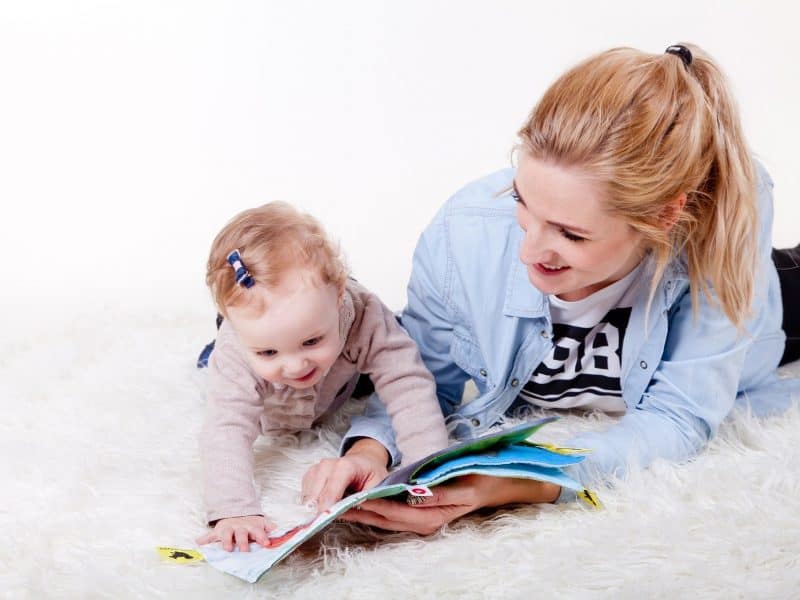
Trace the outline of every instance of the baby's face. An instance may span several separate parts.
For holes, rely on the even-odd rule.
[[[307,269],[294,269],[284,275],[278,285],[269,289],[257,284],[247,292],[254,296],[248,303],[238,306],[227,307],[228,318],[246,350],[250,365],[260,377],[274,384],[287,385],[298,389],[312,387],[325,376],[342,351],[343,343],[339,334],[339,307],[341,299],[338,291],[334,285],[317,283]]]

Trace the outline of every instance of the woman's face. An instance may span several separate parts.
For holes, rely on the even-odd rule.
[[[641,260],[644,250],[644,238],[624,221],[605,212],[602,187],[579,169],[561,167],[535,159],[526,153],[522,153],[514,183],[514,193],[517,204],[517,219],[525,234],[520,250],[520,259],[526,265],[529,279],[536,288],[547,294],[553,294],[566,301],[574,301],[582,299],[627,275]]]

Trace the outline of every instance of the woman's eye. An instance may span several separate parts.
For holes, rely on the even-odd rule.
[[[521,199],[519,195],[516,191],[517,190],[512,190],[511,192],[511,196],[514,201],[518,203],[521,203]]]
[[[257,352],[258,355],[264,357],[272,357],[276,355],[278,351],[271,349],[267,349],[269,350],[264,350]]]
[[[561,229],[561,232],[564,237],[569,240],[572,241],[577,242],[584,241],[587,239],[580,236],[578,236],[564,229]]]
[[[303,346],[314,346],[318,344],[322,339],[321,335],[318,337],[312,338],[303,342]]]

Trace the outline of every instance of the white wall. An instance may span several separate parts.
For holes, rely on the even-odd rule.
[[[770,168],[776,183],[775,243],[785,245],[800,242],[800,175],[796,147],[800,134],[800,74],[796,9],[783,2],[618,1],[614,2],[285,2],[166,0],[4,2],[0,15],[0,238],[3,319],[14,323],[44,301],[54,316],[67,316],[72,305],[156,305],[212,309],[203,282],[205,256],[214,233],[236,210],[274,199],[289,200],[316,214],[342,243],[356,276],[380,293],[394,309],[402,306],[415,237],[447,196],[467,181],[507,165],[516,130],[545,87],[565,68],[592,52],[627,44],[656,53],[677,40],[694,41],[713,53],[728,73],[739,99],[751,145]]]

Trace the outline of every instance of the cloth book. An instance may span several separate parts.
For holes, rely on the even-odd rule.
[[[346,511],[370,499],[393,497],[406,501],[407,495],[422,496],[431,494],[430,488],[454,478],[470,474],[530,479],[553,483],[576,491],[581,498],[597,508],[598,504],[595,495],[563,472],[562,468],[581,462],[588,450],[560,447],[533,442],[528,439],[540,428],[559,417],[547,417],[501,431],[468,440],[439,451],[391,473],[378,486],[347,496],[308,522],[275,530],[264,547],[252,541],[249,552],[226,552],[218,542],[201,546],[199,551],[211,566],[252,583],[258,581],[265,573],[309,538],[324,528]]]

